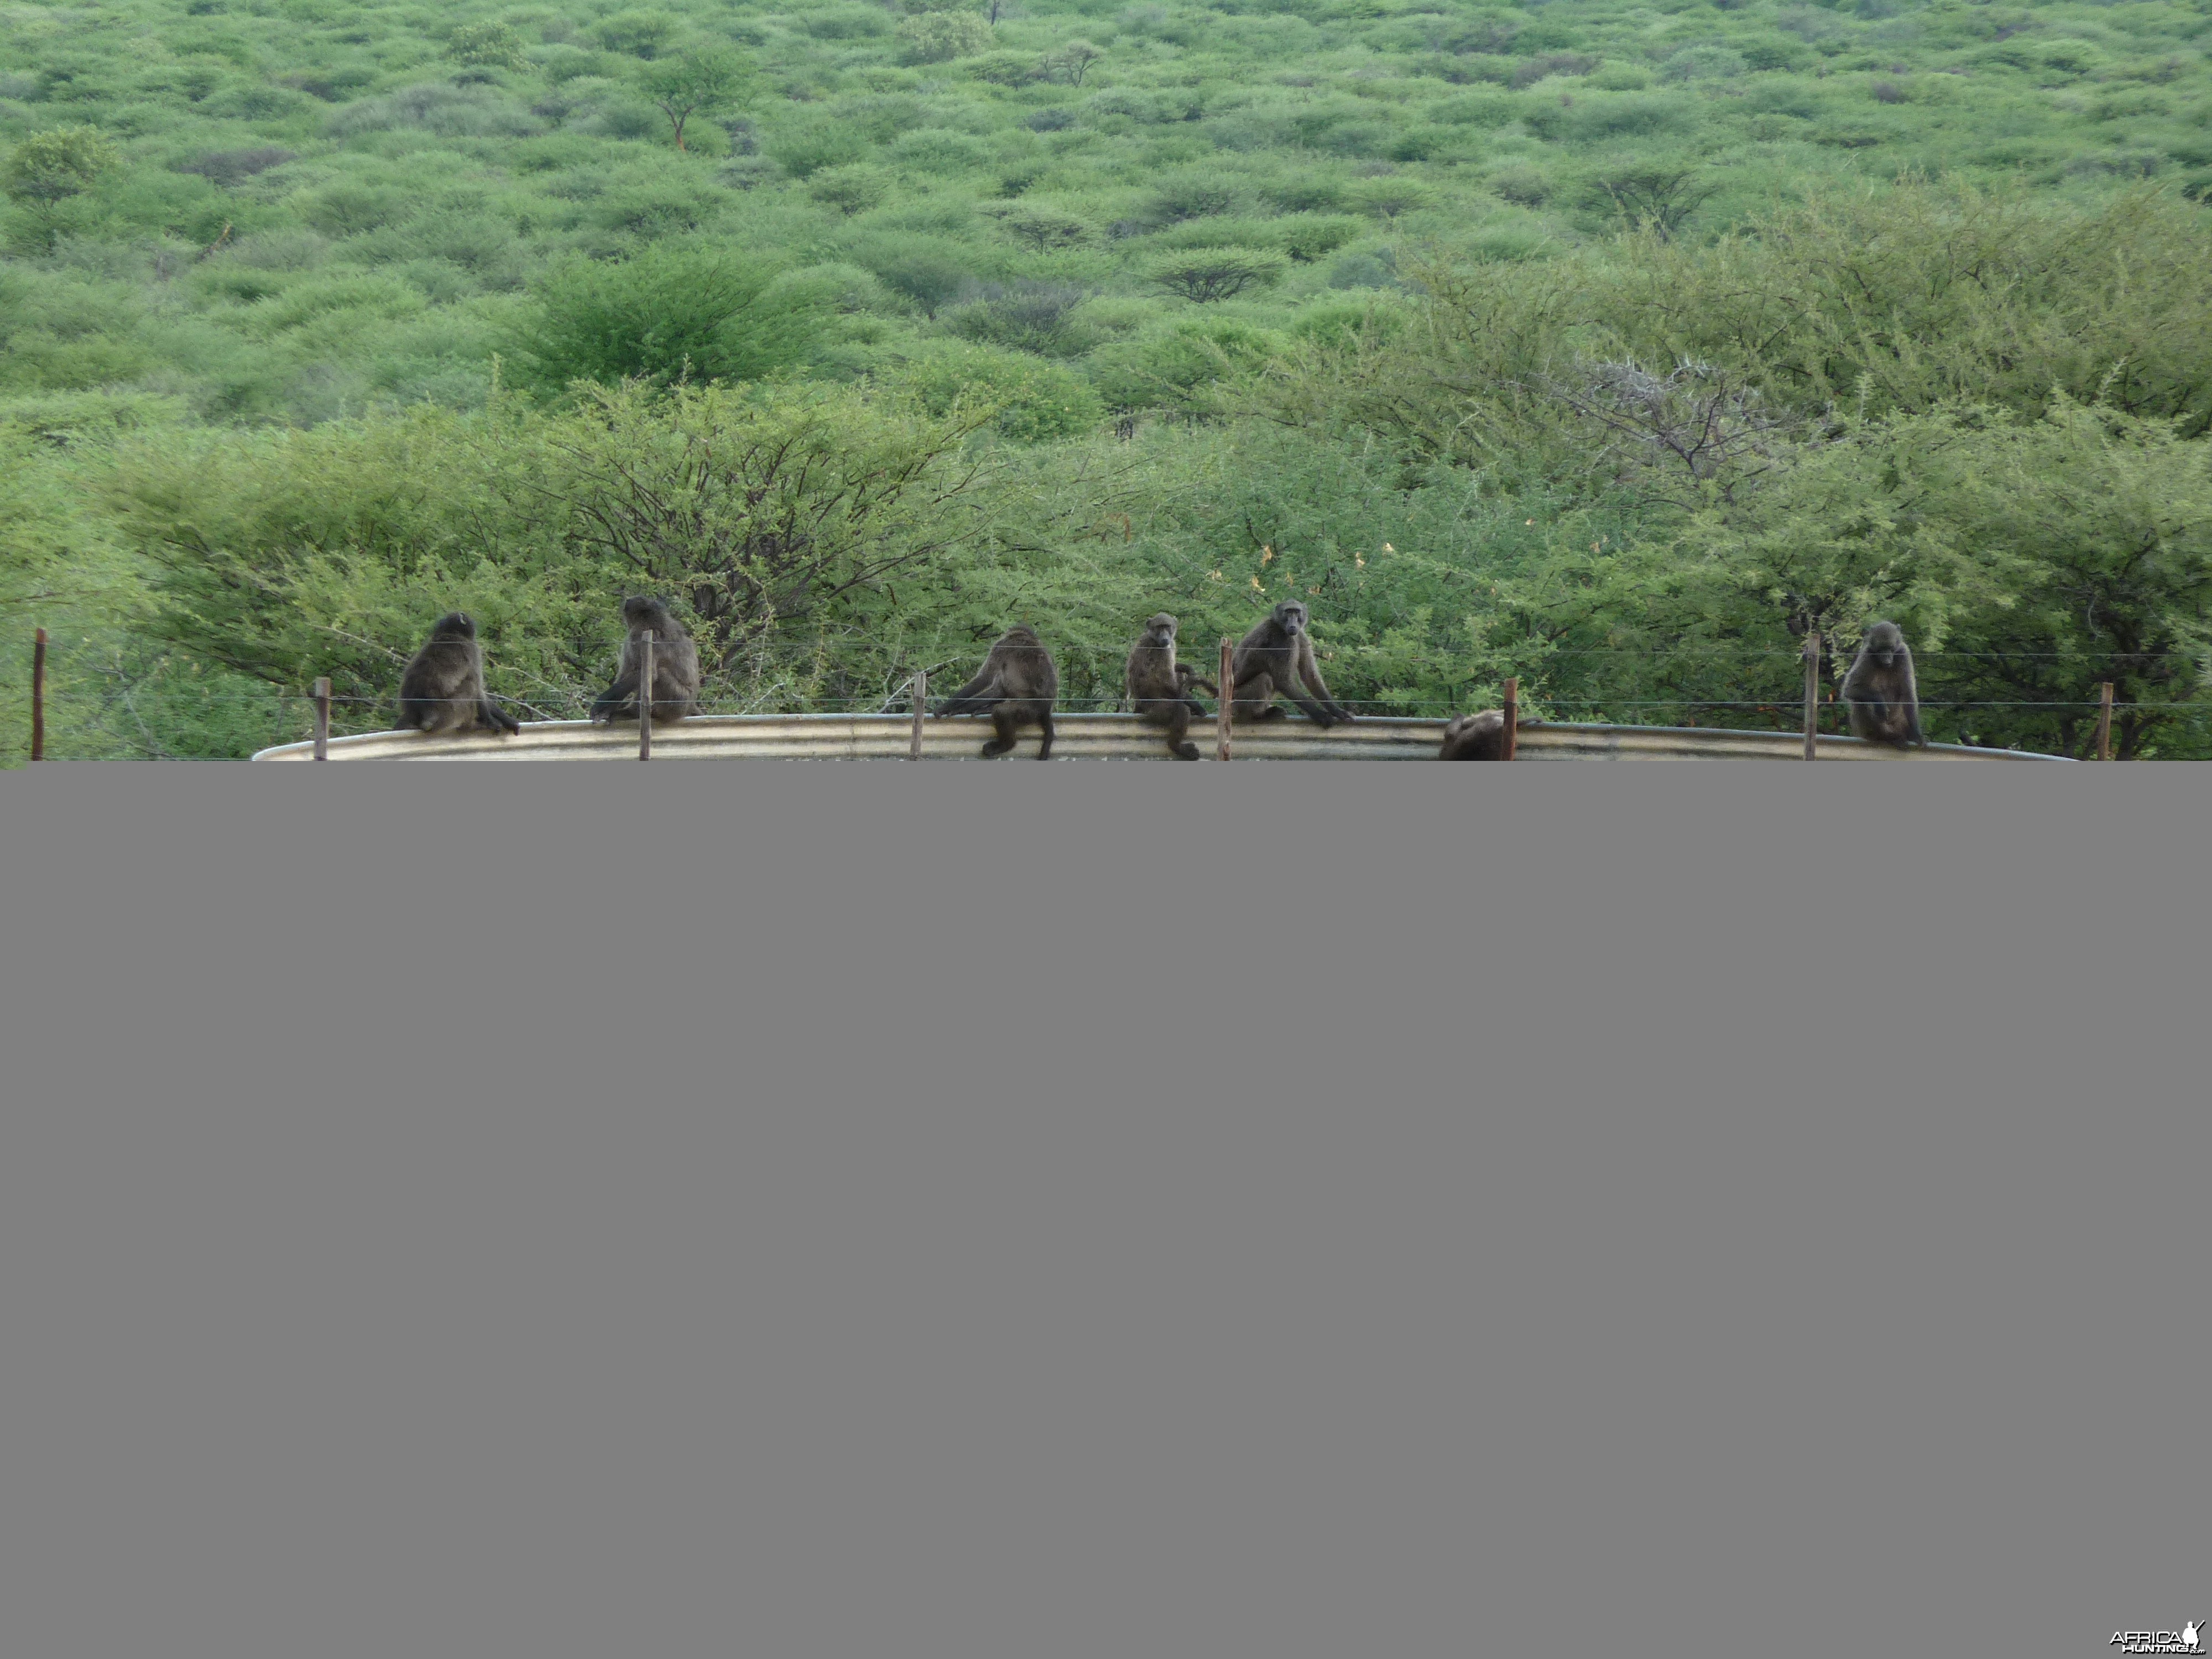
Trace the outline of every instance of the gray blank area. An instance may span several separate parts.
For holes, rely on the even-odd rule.
[[[0,777],[8,919],[0,1013],[0,1647],[30,1659],[1059,1656],[2104,1653],[2110,1636],[2212,1612],[2203,1508],[2211,1452],[2203,768],[1030,768],[1006,766],[50,768]]]

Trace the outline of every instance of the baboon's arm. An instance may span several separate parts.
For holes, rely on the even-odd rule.
[[[638,690],[639,674],[635,666],[627,669],[594,701],[590,716],[595,722],[615,718],[625,706],[634,702]]]
[[[1302,635],[1297,656],[1298,676],[1308,690],[1316,696],[1332,718],[1347,722],[1356,717],[1335,699],[1321,675],[1310,640]]]

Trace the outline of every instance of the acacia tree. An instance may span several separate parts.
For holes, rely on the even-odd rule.
[[[749,66],[733,51],[710,46],[653,61],[640,76],[640,87],[671,122],[676,149],[685,150],[685,126],[693,113],[711,113],[732,103],[751,77]]]
[[[684,597],[708,678],[728,672],[779,630],[817,625],[827,611],[931,562],[970,532],[959,507],[974,489],[983,463],[964,451],[965,441],[997,411],[958,405],[940,417],[918,417],[848,391],[787,389],[757,397],[717,387],[681,388],[663,398],[633,386],[599,392],[546,434],[548,447],[562,461],[531,488],[563,506],[568,544],[593,563],[622,572],[626,582]]]
[[[1001,227],[1012,238],[1037,252],[1079,246],[1090,239],[1091,227],[1084,220],[1065,213],[1030,205],[1019,205],[996,213]]]
[[[1041,63],[1048,80],[1064,79],[1070,85],[1079,87],[1092,65],[1105,55],[1099,46],[1085,40],[1077,39],[1069,41],[1058,51],[1047,55]]]
[[[1701,180],[1693,168],[1630,163],[1601,173],[1593,179],[1585,197],[1591,205],[1610,204],[1631,228],[1647,228],[1661,243],[1668,242],[1702,204],[1716,194],[1718,187]]]
[[[1194,303],[1205,304],[1231,298],[1251,288],[1273,286],[1282,276],[1284,262],[1281,256],[1268,251],[1236,248],[1194,249],[1155,268],[1152,278],[1157,284]]]

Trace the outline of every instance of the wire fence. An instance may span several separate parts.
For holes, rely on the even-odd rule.
[[[1848,707],[1832,690],[1802,696],[1796,688],[1764,696],[1723,696],[1691,690],[1663,690],[1646,684],[1609,693],[1528,685],[1519,691],[1519,714],[1613,724],[1697,725],[1718,718],[1759,716],[1759,728],[1843,732],[1848,726]],[[319,738],[391,729],[403,721],[398,691],[324,690],[324,681],[313,691],[276,685],[254,690],[191,687],[183,700],[193,707],[262,710],[293,727],[309,716]],[[1710,674],[1717,665],[1780,679],[1785,665],[1805,667],[1808,648],[1696,640],[1669,645],[1555,647],[1535,641],[1528,656],[1532,669],[1602,661],[1653,665],[1663,678],[1670,664]],[[2185,702],[2122,700],[2108,678],[2096,696],[1924,696],[1917,701],[1922,715],[1970,720],[1975,714],[2017,715],[2024,711],[2062,723],[2062,746],[2075,747],[2086,717],[2094,718],[2102,751],[2112,722],[2148,711],[2160,720],[2190,709]],[[914,680],[895,679],[864,693],[807,696],[781,686],[768,696],[734,694],[708,683],[688,712],[694,717],[911,717],[915,712]],[[1913,653],[1920,665],[2045,665],[2014,678],[2034,680],[2062,663],[2075,675],[2124,672],[2137,677],[2160,671],[2188,686],[2197,684],[2199,658],[2185,651],[1975,651],[1938,649]],[[49,714],[124,713],[137,721],[148,750],[159,750],[131,700],[134,688],[107,674],[101,684],[51,683],[47,635],[40,629],[34,653],[31,757],[45,758]],[[587,685],[489,694],[495,708],[532,724],[588,720],[600,695]],[[1331,698],[1358,716],[1443,720],[1473,711],[1468,695]],[[1118,687],[1059,693],[1054,712],[1066,714],[1133,713],[1134,704]],[[1856,644],[1828,652],[1814,635],[1821,672],[1808,679],[1838,681]],[[967,679],[962,669],[928,676],[939,701]],[[1190,694],[1213,701],[1194,710],[1194,721],[1216,719],[1218,696],[1200,687]],[[407,699],[414,706],[475,704],[475,697]],[[1218,676],[1204,653],[1185,659],[1184,666]],[[637,719],[634,699],[619,710],[624,722]],[[1246,726],[1249,711],[1239,699],[1237,725]]]
[[[1522,699],[1551,706],[1614,708],[1685,707],[1794,713],[1794,699],[1781,698],[1736,700],[1686,694],[1670,697],[1578,697],[1531,690]],[[798,701],[797,706],[764,707],[757,703],[719,705],[710,699],[696,700],[689,712],[693,715],[732,717],[816,714],[895,718],[908,713],[908,704],[885,708],[878,700],[823,698]],[[1358,699],[1334,697],[1340,706],[1413,718],[1447,718],[1473,710],[1464,699]],[[1920,708],[2033,708],[2055,710],[2102,707],[2100,700],[1973,700],[1921,698],[1917,701]],[[264,696],[248,693],[196,693],[194,701],[265,706],[313,706],[319,700],[310,693],[274,690]],[[1131,713],[1129,699],[1062,696],[1054,698],[1055,713]],[[333,696],[325,700],[331,707],[398,711],[398,697]],[[106,705],[113,700],[105,694],[49,690],[44,700],[46,705]],[[493,693],[491,702],[507,708],[534,708],[542,699],[531,702]],[[590,697],[578,697],[568,719],[588,718]],[[474,704],[472,699],[409,699],[424,704]],[[2170,708],[2169,704],[2115,702],[2114,708]],[[1210,704],[1214,695],[1201,690],[1193,694]],[[1844,703],[1825,701],[1821,706],[1844,709]]]

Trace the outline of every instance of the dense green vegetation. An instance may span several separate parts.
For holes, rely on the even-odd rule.
[[[1753,725],[1789,718],[1799,638],[1894,615],[1917,640],[1932,736],[2081,750],[2098,680],[2118,683],[2124,754],[2212,754],[2212,92],[2206,4],[1553,1],[1524,8],[1392,0],[1207,4],[908,0],[902,6],[362,5],[330,0],[100,0],[0,7],[0,672],[20,689],[33,622],[56,633],[53,744],[64,755],[233,755],[299,733],[305,681],[331,673],[352,726],[383,725],[398,667],[434,614],[458,603],[478,617],[498,689],[548,716],[574,714],[611,661],[616,596],[648,582],[678,600],[702,640],[716,708],[884,705],[914,669],[955,666],[1018,615],[1054,645],[1072,702],[1111,698],[1138,619],[1167,607],[1202,641],[1294,592],[1311,604],[1339,692],[1383,711],[1440,712],[1486,701],[1509,672],[1556,716]],[[25,752],[21,691],[0,705],[0,754]]]

